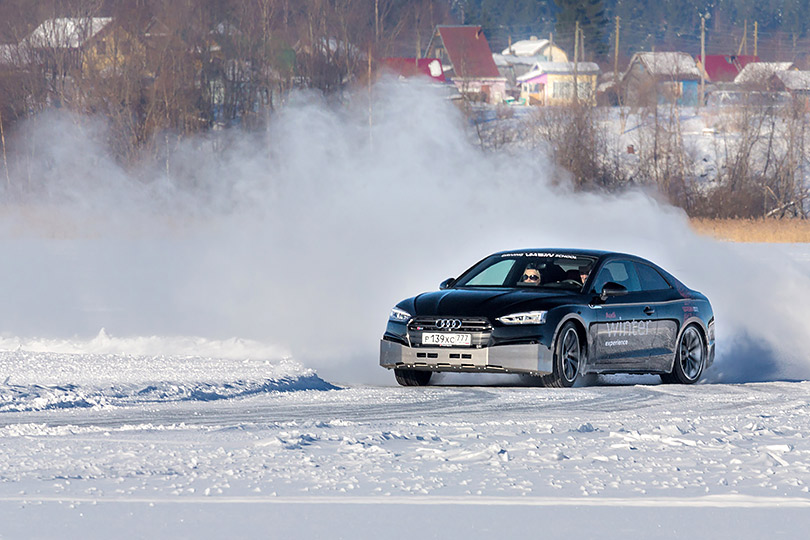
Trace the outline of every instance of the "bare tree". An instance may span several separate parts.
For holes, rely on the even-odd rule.
[[[598,189],[612,189],[618,186],[617,178],[611,173],[609,165],[608,134],[605,128],[606,124],[601,117],[603,110],[582,103],[566,106],[542,107],[535,110],[535,132],[540,142],[547,146],[549,153],[557,164],[571,174],[575,188],[587,190]]]

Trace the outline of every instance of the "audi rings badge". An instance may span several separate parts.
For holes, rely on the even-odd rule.
[[[435,324],[438,329],[448,330],[452,330],[460,328],[462,324],[461,320],[457,319],[438,319]]]

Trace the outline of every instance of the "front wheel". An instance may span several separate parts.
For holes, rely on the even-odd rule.
[[[432,375],[432,371],[403,369],[394,369],[395,377],[398,383],[403,386],[426,386],[429,382]]]
[[[690,325],[683,332],[678,343],[674,365],[671,373],[661,375],[661,379],[665,383],[693,384],[699,380],[705,366],[706,356],[706,346],[700,332],[696,326]]]
[[[543,385],[551,387],[571,387],[579,376],[583,357],[583,349],[580,341],[580,337],[576,327],[573,322],[567,322],[561,329],[554,347],[553,372],[549,375],[542,377]]]

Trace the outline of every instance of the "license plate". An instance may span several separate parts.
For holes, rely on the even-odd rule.
[[[422,333],[422,345],[447,346],[471,346],[471,334],[457,333]]]

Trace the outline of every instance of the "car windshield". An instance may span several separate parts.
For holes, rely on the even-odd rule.
[[[572,290],[580,290],[594,265],[596,258],[588,256],[558,253],[540,253],[526,252],[490,256],[460,276],[453,286],[457,287],[540,288],[552,288]]]

